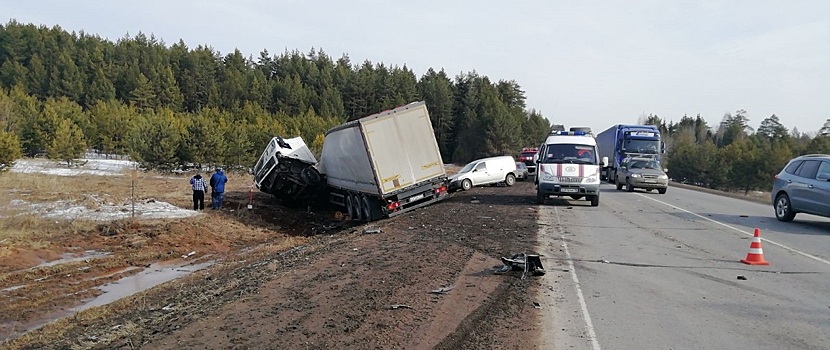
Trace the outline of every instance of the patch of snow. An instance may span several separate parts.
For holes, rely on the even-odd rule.
[[[166,202],[153,200],[136,202],[134,207],[132,203],[115,204],[109,203],[100,205],[96,208],[89,208],[83,205],[67,201],[60,201],[48,203],[30,203],[23,201],[16,201],[13,206],[27,206],[27,213],[36,214],[42,217],[55,219],[78,220],[107,221],[122,219],[133,217],[133,208],[137,219],[163,219],[192,217],[201,213],[193,210],[181,208]]]
[[[53,160],[43,159],[19,159],[15,163],[11,170],[12,172],[23,173],[38,173],[61,176],[89,175],[116,176],[124,175],[125,171],[136,168],[137,163],[129,160],[109,159],[85,159],[83,165],[75,165],[71,167]]]

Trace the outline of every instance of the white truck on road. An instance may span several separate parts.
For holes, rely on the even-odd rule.
[[[352,219],[362,221],[371,221],[396,215],[405,211],[430,204],[447,197],[447,177],[425,102],[417,102],[352,121],[331,129],[326,133],[319,163],[304,151],[295,151],[292,142],[302,148],[306,145],[296,138],[280,142],[289,148],[281,147],[279,138],[273,139],[253,170],[258,189],[270,193],[288,203],[296,201],[324,201],[343,208]]]
[[[600,168],[607,164],[607,157],[599,158],[596,141],[590,131],[583,128],[571,128],[571,131],[554,131],[549,134],[540,149],[537,161],[537,202],[542,205],[548,197],[555,196],[568,196],[575,200],[585,199],[590,201],[591,206],[598,206],[600,197]]]

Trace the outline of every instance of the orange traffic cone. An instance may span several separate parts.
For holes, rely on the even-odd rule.
[[[761,240],[760,235],[760,231],[757,227],[754,232],[754,237],[752,241],[750,246],[750,250],[746,258],[741,260],[741,262],[746,264],[753,265],[770,265],[770,263],[764,259]]]

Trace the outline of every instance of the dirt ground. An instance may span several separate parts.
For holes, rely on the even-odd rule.
[[[264,194],[254,193],[254,210],[247,210],[250,189],[244,185],[230,186],[226,196],[226,209],[188,218],[146,221],[120,220],[72,230],[72,234],[52,234],[42,246],[7,247],[0,259],[0,315],[2,348],[78,348],[111,349],[236,348],[333,349],[350,348],[465,349],[534,347],[538,323],[532,297],[541,277],[521,278],[521,272],[494,273],[502,264],[498,257],[531,251],[536,244],[536,215],[532,182],[518,182],[514,187],[484,187],[454,194],[442,202],[388,219],[362,225],[340,220],[334,211],[301,211],[281,208]],[[135,273],[160,262],[181,267],[206,262],[212,266],[100,307],[72,311],[102,292],[95,287]],[[104,256],[45,266],[41,262],[89,251],[109,252]],[[29,332],[20,331],[61,315],[69,315]],[[56,224],[56,233],[67,229],[65,224]],[[186,208],[186,199],[173,203]]]

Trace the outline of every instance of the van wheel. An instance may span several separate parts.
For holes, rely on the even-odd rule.
[[[591,206],[593,207],[595,207],[599,206],[599,195],[595,195],[597,196],[593,196],[590,198]]]
[[[510,173],[509,175],[508,173],[505,179],[505,184],[508,186],[512,186],[515,184],[516,180],[516,178],[514,174]]]
[[[667,188],[660,188],[659,190],[658,188],[658,193],[661,194],[665,194],[667,192]]]
[[[776,217],[779,221],[788,222],[792,221],[796,214],[792,209],[790,200],[787,194],[783,193],[777,196],[775,202],[775,211]]]
[[[467,191],[471,189],[472,188],[472,184],[470,180],[468,179],[466,179],[462,181],[462,185],[461,186],[464,191]]]
[[[537,199],[536,197],[537,204],[544,205],[545,203],[545,195],[539,190],[537,190]]]

